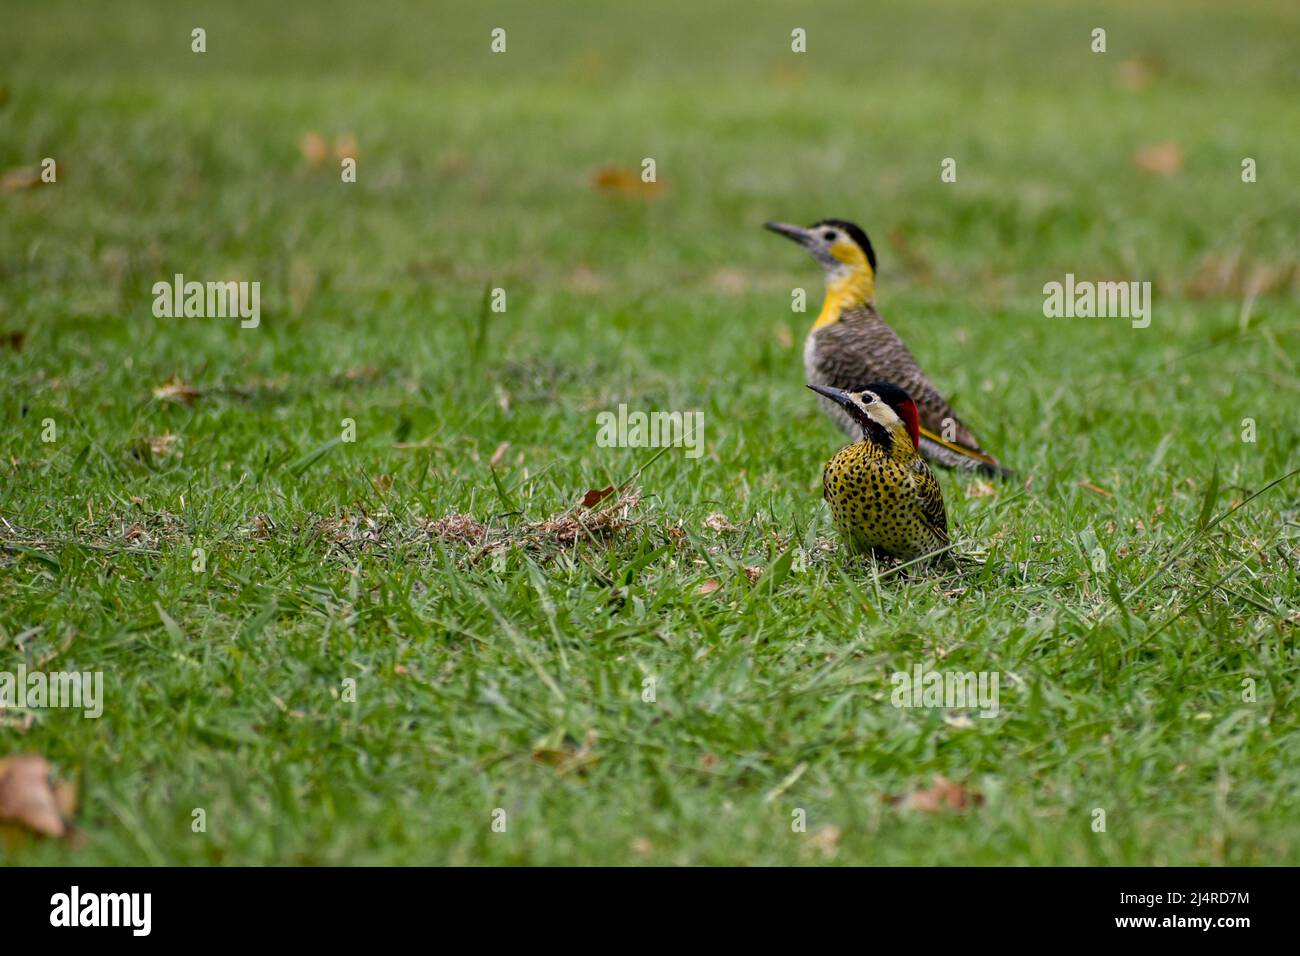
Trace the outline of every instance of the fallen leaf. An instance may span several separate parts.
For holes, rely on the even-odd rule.
[[[604,166],[593,171],[590,177],[590,183],[593,189],[603,194],[610,196],[641,198],[656,198],[662,191],[662,183],[657,179],[652,182],[645,182],[641,177],[640,170],[613,166]]]
[[[1148,55],[1144,55],[1124,60],[1119,66],[1119,73],[1120,83],[1123,88],[1134,92],[1138,92],[1147,88],[1155,78],[1164,72],[1164,63],[1162,59]]]
[[[959,812],[984,803],[982,794],[968,790],[964,785],[952,781],[940,774],[935,774],[931,787],[919,789],[905,796],[890,798],[889,802],[900,807],[933,814],[945,810]]]
[[[440,175],[447,177],[459,176],[465,172],[469,165],[469,157],[462,151],[458,149],[452,149],[442,154],[437,164],[437,170]]]
[[[702,596],[710,594],[718,590],[721,586],[717,580],[709,579],[702,583],[696,591],[696,594]]]
[[[70,814],[75,808],[75,789],[69,784],[55,786],[50,781],[50,764],[40,755],[24,754],[0,761],[0,822],[14,823],[45,836],[64,837],[69,833],[69,827],[65,819],[65,810]]]
[[[426,526],[426,531],[444,541],[464,543],[480,541],[487,533],[486,528],[469,514],[453,513],[430,522]]]
[[[823,857],[830,858],[837,854],[842,831],[838,825],[828,824],[818,828],[808,835],[807,841],[810,846],[820,852]]]
[[[349,382],[371,382],[378,378],[381,370],[377,366],[371,365],[358,366],[350,367],[343,372],[343,379]]]
[[[532,756],[535,761],[553,766],[558,774],[563,775],[573,772],[584,773],[588,767],[598,761],[599,757],[594,750],[597,739],[597,735],[594,729],[589,729],[582,744],[576,746],[568,741],[556,745],[545,741],[539,742],[533,749]]]
[[[0,175],[0,191],[9,193],[36,188],[42,185],[40,167],[14,167]]]
[[[153,389],[153,396],[158,399],[182,403],[186,405],[193,405],[195,399],[201,396],[202,392],[188,384],[178,376],[174,376],[169,381]]]
[[[584,507],[591,508],[613,493],[615,489],[613,485],[600,489],[592,489],[587,491],[581,502]]]
[[[170,452],[173,445],[177,437],[169,432],[161,435],[147,437],[146,441],[153,455],[160,458],[167,456]]]
[[[303,132],[299,139],[298,144],[301,155],[308,164],[314,167],[322,166],[328,157],[329,149],[327,141],[319,134],[313,131]]]
[[[1133,155],[1132,161],[1140,169],[1153,175],[1168,176],[1174,175],[1181,170],[1184,158],[1183,150],[1177,143],[1170,141],[1139,148]]]
[[[720,533],[738,531],[737,527],[722,513],[714,512],[705,517],[702,522],[703,527],[709,530]]]
[[[1293,261],[1261,262],[1244,259],[1238,251],[1228,255],[1208,255],[1202,259],[1196,272],[1183,284],[1188,297],[1200,299],[1219,297],[1235,298],[1252,296],[1282,294],[1300,278],[1300,265]]]
[[[966,491],[967,498],[997,497],[997,491],[991,483],[983,481],[976,481],[969,486]]]
[[[578,264],[570,274],[567,281],[568,288],[573,292],[582,293],[593,293],[603,291],[607,284],[592,268],[584,264]]]
[[[1101,487],[1086,480],[1082,480],[1077,483],[1079,487],[1104,497],[1109,498],[1113,498],[1113,493]]]

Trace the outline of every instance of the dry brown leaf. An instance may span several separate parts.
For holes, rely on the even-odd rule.
[[[1113,498],[1113,493],[1087,480],[1082,480],[1077,483],[1079,487],[1104,497],[1109,498]]]
[[[720,583],[714,579],[709,579],[702,583],[696,591],[696,595],[704,596],[715,592],[721,587]]]
[[[778,60],[771,72],[771,76],[774,82],[786,86],[799,86],[803,80],[803,72],[793,66],[786,60]]]
[[[349,382],[369,382],[373,381],[379,377],[381,370],[375,365],[351,366],[343,372],[343,378]]]
[[[1124,60],[1119,67],[1120,84],[1124,88],[1134,92],[1138,92],[1147,88],[1158,75],[1163,72],[1163,63],[1158,59],[1148,56],[1141,56]]]
[[[169,454],[176,439],[176,436],[170,433],[147,437],[146,440],[152,454],[156,457],[160,458],[165,457]]]
[[[971,807],[981,805],[984,799],[982,794],[967,789],[964,785],[950,780],[940,774],[935,774],[931,787],[918,789],[905,796],[892,798],[888,801],[897,806],[929,813],[948,811],[961,812]]]
[[[603,291],[607,284],[590,266],[583,264],[578,264],[568,276],[567,285],[570,290],[577,293],[593,293]]]
[[[174,376],[169,381],[153,389],[153,396],[158,399],[182,403],[186,405],[193,405],[195,399],[201,396],[202,392],[187,383],[178,376]]]
[[[581,745],[575,746],[567,742],[555,745],[543,741],[536,745],[532,752],[532,758],[537,762],[553,766],[558,774],[563,775],[574,772],[582,773],[599,759],[599,755],[593,751],[598,737],[594,729],[588,729]]]
[[[1261,263],[1244,259],[1238,252],[1227,255],[1207,255],[1201,261],[1196,272],[1185,283],[1186,294],[1191,298],[1202,299],[1218,297],[1236,298],[1245,296],[1282,294],[1300,278],[1300,265],[1294,262]]]
[[[0,192],[11,193],[36,188],[42,185],[41,172],[40,167],[30,166],[13,168],[6,171],[0,176]]]
[[[820,852],[823,857],[830,858],[837,854],[842,833],[841,827],[833,824],[827,824],[818,828],[808,835],[807,841],[810,846]]]
[[[435,520],[426,524],[426,530],[440,539],[449,542],[479,542],[486,534],[486,528],[471,516],[466,514],[454,513]]]
[[[573,544],[580,540],[589,540],[621,530],[628,522],[628,516],[640,501],[637,494],[621,495],[614,504],[585,515],[570,511],[555,515],[533,526],[532,530],[559,544],[566,545]],[[611,486],[606,492],[614,490]],[[594,492],[588,492],[589,497]]]
[[[966,489],[966,496],[970,498],[997,497],[997,490],[991,483],[983,481],[975,481]]]
[[[451,149],[441,155],[437,164],[437,172],[444,177],[454,177],[462,174],[469,168],[469,156],[459,149]]]
[[[720,533],[733,532],[738,530],[736,526],[730,522],[728,518],[722,513],[714,512],[705,517],[702,522],[703,527],[709,530]]]
[[[50,779],[50,765],[42,756],[35,754],[24,754],[0,761],[0,823],[14,823],[45,836],[64,837],[70,832],[66,817],[75,810],[76,794],[71,784],[53,785]]]
[[[490,459],[489,464],[492,469],[498,468],[504,459],[507,452],[510,447],[510,442],[504,441],[497,446]]]
[[[1133,154],[1132,161],[1139,169],[1154,175],[1171,176],[1180,171],[1183,165],[1184,155],[1182,148],[1172,140],[1140,148]]]
[[[586,492],[581,502],[584,507],[591,508],[612,494],[616,488],[612,485],[602,489],[591,489]]]
[[[306,131],[300,137],[298,143],[299,149],[303,158],[310,166],[318,167],[324,164],[329,154],[329,146],[324,137],[313,131]]]
[[[593,171],[590,177],[591,187],[596,191],[608,196],[640,198],[656,198],[661,194],[663,185],[660,181],[646,182],[641,178],[640,170],[613,166],[604,166]]]

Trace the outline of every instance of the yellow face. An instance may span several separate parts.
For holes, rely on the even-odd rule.
[[[870,265],[864,253],[856,243],[844,238],[840,238],[830,244],[827,250],[831,257],[841,263],[854,269],[860,269],[870,272]]]

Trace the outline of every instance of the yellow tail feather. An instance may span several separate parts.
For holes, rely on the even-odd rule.
[[[993,467],[999,467],[995,459],[988,455],[963,446],[945,440],[924,427],[920,427],[919,431],[922,436],[937,444],[966,457],[983,462]]]

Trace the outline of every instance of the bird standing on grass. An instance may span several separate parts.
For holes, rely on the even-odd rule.
[[[872,383],[852,392],[820,385],[807,386],[842,409],[862,439],[843,448],[824,465],[823,494],[830,508],[834,525],[851,551],[883,554],[909,561],[948,546],[946,513],[941,488],[919,452],[919,415],[917,405],[905,391],[889,383]]]
[[[803,354],[808,382],[854,392],[873,379],[893,382],[914,396],[920,417],[920,452],[929,460],[946,467],[1004,476],[1013,474],[980,447],[973,434],[958,418],[939,391],[930,382],[901,338],[886,324],[875,309],[874,294],[876,256],[868,238],[861,228],[844,220],[824,219],[807,228],[771,222],[764,227],[799,243],[823,266],[827,289],[822,308],[807,337]],[[834,401],[826,400],[822,405],[846,434],[857,435],[857,425],[851,414]]]

